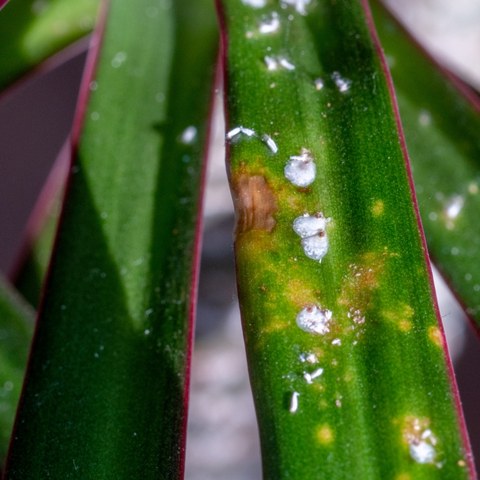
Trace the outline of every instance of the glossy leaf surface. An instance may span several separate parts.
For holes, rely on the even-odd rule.
[[[452,385],[430,279],[388,81],[365,14],[365,3],[355,0],[326,2],[223,0],[220,8],[225,28],[227,131],[230,177],[237,212],[236,255],[240,301],[261,438],[265,479],[419,479],[470,478],[473,471]]]
[[[478,258],[480,247],[480,226],[478,219],[480,208],[480,102],[472,95],[466,96],[445,72],[423,53],[418,46],[380,4],[375,2],[373,8],[383,46],[388,57],[396,91],[408,148],[411,156],[417,195],[430,253],[436,264],[478,326],[480,322],[480,265]]]
[[[142,0],[137,2],[111,1],[94,81],[87,75],[84,86],[92,90],[78,144],[61,222],[42,305],[21,408],[6,469],[6,479],[31,478],[176,479],[182,477],[189,361],[198,243],[197,219],[202,175],[201,154],[203,150],[216,45],[213,6],[207,1]]]

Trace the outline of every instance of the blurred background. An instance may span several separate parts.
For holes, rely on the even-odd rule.
[[[233,220],[232,206],[224,167],[222,118],[218,117],[215,130],[216,145],[210,159],[205,203],[204,246],[202,255],[196,339],[193,361],[186,472],[186,480],[260,480],[261,476],[258,435],[248,379],[235,286],[232,242]],[[0,269],[7,274],[12,267],[26,221],[50,169],[70,129],[85,55],[78,55],[56,70],[24,82],[6,95],[0,96]],[[388,2],[408,27],[433,54],[478,90],[480,90],[480,1],[475,0],[390,0]],[[478,416],[480,401],[480,350],[477,337],[441,280],[437,279],[439,300],[475,455],[480,466],[480,420]]]

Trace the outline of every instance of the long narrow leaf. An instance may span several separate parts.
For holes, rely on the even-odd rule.
[[[4,279],[0,277],[0,470],[5,458],[22,384],[27,361],[27,355],[33,332],[34,312],[13,290]]]
[[[49,57],[77,40],[91,31],[94,25],[96,13],[100,0],[51,0],[47,1],[31,0],[16,0],[9,3],[0,13],[0,91],[30,69]]]
[[[389,84],[363,1],[345,0],[315,2],[284,0],[279,1],[223,0],[222,7],[225,35],[228,134],[231,184],[238,214],[235,245],[240,301],[261,437],[265,479],[458,479],[474,477],[469,450],[436,307],[432,298],[431,279],[411,191],[411,185]]]
[[[430,252],[435,262],[466,308],[470,315],[480,327],[480,265],[478,258],[480,243],[480,224],[478,220],[480,209],[480,102],[473,96],[465,95],[451,79],[419,47],[379,3],[375,1],[373,8],[383,46],[389,59],[408,147],[412,158],[413,171],[420,209]]]
[[[37,308],[41,294],[41,290],[48,268],[64,195],[66,180],[70,166],[71,148],[70,140],[67,140],[60,152],[28,221],[24,234],[23,245],[10,275],[11,280],[17,289],[31,305]]]
[[[42,305],[25,386],[6,469],[6,478],[176,479],[182,476],[189,360],[198,245],[198,212],[202,173],[200,158],[206,136],[205,125],[216,44],[213,9],[208,1],[143,0],[135,2],[111,1],[95,81],[87,77],[84,84],[92,90],[79,143]]]

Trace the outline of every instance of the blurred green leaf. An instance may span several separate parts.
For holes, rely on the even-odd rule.
[[[0,278],[0,467],[3,463],[10,439],[14,418],[21,389],[27,360],[28,351],[31,340],[34,321],[34,313],[24,300],[20,298],[1,276]]]
[[[480,102],[476,99],[465,96],[445,73],[419,47],[405,31],[379,3],[374,2],[373,9],[379,32],[391,69],[408,147],[411,156],[416,190],[430,254],[447,281],[457,294],[470,316],[480,325],[480,265],[478,261],[478,254],[480,247],[480,224],[477,219],[480,208]]]
[[[46,59],[90,32],[94,26],[99,0],[15,0],[6,5],[0,14],[0,89],[3,89],[29,70]]]

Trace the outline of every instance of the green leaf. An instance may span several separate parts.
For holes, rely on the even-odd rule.
[[[182,477],[190,348],[198,246],[198,214],[202,172],[201,158],[206,138],[206,125],[216,49],[215,15],[209,1],[142,0],[135,2],[111,1],[94,82],[85,82],[92,89],[78,146],[44,297],[16,429],[6,468],[7,479],[28,478],[176,479]]]
[[[3,463],[8,446],[18,401],[20,394],[34,322],[34,312],[13,290],[1,276],[0,278],[0,468]]]
[[[77,0],[73,1],[65,0],[15,0],[6,5],[0,14],[0,90],[4,88],[33,67],[90,32],[94,26],[99,0]]]
[[[251,379],[259,423],[265,479],[457,479],[473,477],[473,467],[446,355],[412,194],[389,85],[365,12],[365,2],[341,0],[323,2],[223,0],[222,4],[226,58],[227,110],[231,185],[238,215],[235,245],[239,291]]]
[[[480,240],[480,226],[477,218],[480,207],[480,103],[476,98],[465,96],[451,78],[427,56],[380,4],[374,2],[373,8],[383,46],[389,60],[408,147],[411,156],[416,190],[430,254],[449,284],[453,288],[475,322],[480,326],[480,266],[478,260]]]

